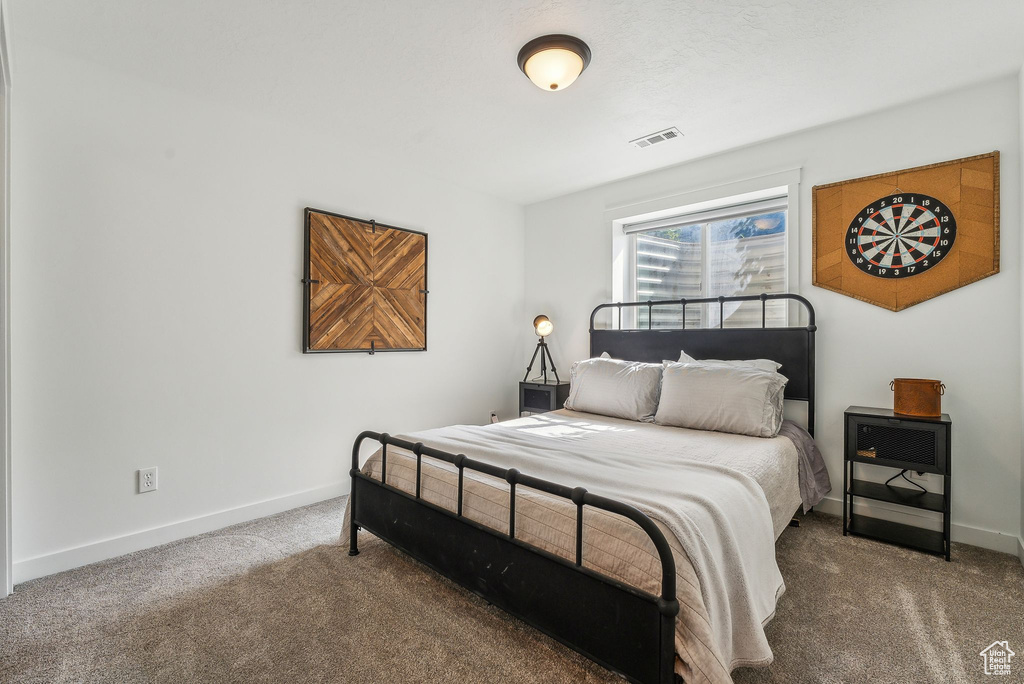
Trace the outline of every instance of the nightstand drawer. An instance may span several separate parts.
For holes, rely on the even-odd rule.
[[[549,383],[542,383],[520,382],[519,405],[520,413],[527,412],[538,413],[561,409],[568,396],[569,382]]]
[[[917,421],[909,419],[847,416],[847,457],[851,460],[923,472],[946,473],[948,469],[946,459],[947,447],[946,443],[947,431],[945,425]]]

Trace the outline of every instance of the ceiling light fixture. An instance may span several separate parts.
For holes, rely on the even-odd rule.
[[[518,55],[518,65],[531,81],[540,88],[547,91],[563,90],[574,82],[590,63],[591,57],[590,48],[581,40],[572,36],[560,34],[554,34],[535,38],[523,46]]]

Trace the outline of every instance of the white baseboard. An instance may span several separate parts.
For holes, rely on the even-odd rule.
[[[886,503],[859,499],[855,504],[854,511],[859,514],[925,527],[937,530],[941,528],[941,518],[939,514],[909,509]],[[951,536],[953,541],[1010,554],[1018,555],[1024,552],[1018,550],[1021,543],[1019,538],[1009,534],[958,524],[954,522],[951,526]],[[842,499],[827,497],[814,507],[816,511],[835,516],[842,516]]]
[[[348,492],[350,484],[346,481],[214,513],[15,562],[13,566],[14,584],[19,583],[223,528],[344,495]],[[1017,555],[1024,565],[1024,538],[954,523],[950,526],[953,540],[966,544]],[[883,502],[857,502],[856,512],[906,523],[938,528],[934,518],[920,513],[894,507]],[[842,516],[842,500],[828,497],[815,506],[815,511],[836,516]]]
[[[145,530],[15,562],[13,566],[14,584],[19,583],[182,539],[333,498],[348,493],[350,482],[346,481],[209,514]]]

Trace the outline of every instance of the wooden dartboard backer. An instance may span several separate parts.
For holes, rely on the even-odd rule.
[[[310,208],[305,208],[304,353],[345,352],[426,351],[427,237],[424,233]]]
[[[999,272],[999,151],[986,154],[818,186],[812,189],[813,215],[813,284],[896,312]]]

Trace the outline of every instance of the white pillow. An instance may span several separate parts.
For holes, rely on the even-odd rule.
[[[740,367],[753,368],[767,372],[774,373],[780,369],[783,364],[767,359],[733,360],[705,359],[698,361],[681,350],[679,361],[681,363],[691,363],[732,367]],[[783,406],[783,387],[779,392],[777,400],[772,402],[777,404],[777,409],[779,416],[779,420],[781,425]]]
[[[564,405],[567,409],[645,422],[653,422],[660,393],[662,368],[661,364],[652,364],[604,358],[592,358],[574,363],[570,372],[570,394]]]
[[[725,432],[762,437],[773,437],[778,434],[782,421],[782,405],[784,388],[788,380],[780,374],[747,367],[678,363],[668,363],[664,366],[660,400],[654,422],[664,425]]]
[[[711,365],[722,365],[734,367],[745,367],[754,368],[769,372],[777,372],[783,365],[768,359],[732,360],[728,360],[708,359],[698,360],[681,351],[678,363],[685,363]]]

